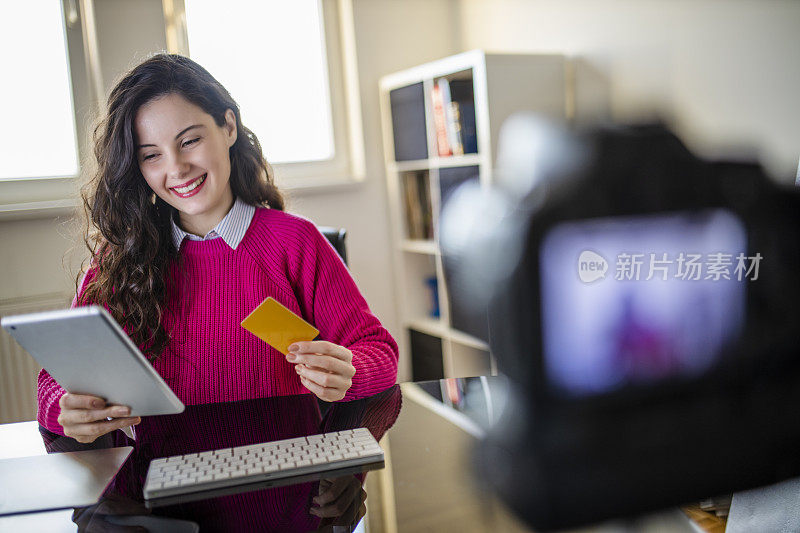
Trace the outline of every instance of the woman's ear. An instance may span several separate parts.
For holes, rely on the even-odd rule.
[[[228,146],[231,147],[236,142],[238,133],[236,123],[236,117],[232,109],[227,109],[225,113],[225,119],[226,123],[224,127],[226,131],[228,138]]]

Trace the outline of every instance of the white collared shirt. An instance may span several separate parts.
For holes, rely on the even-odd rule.
[[[181,244],[186,237],[192,240],[208,240],[220,237],[234,250],[238,247],[251,223],[255,212],[255,207],[244,202],[237,197],[231,209],[221,221],[210,231],[203,238],[184,231],[171,218],[172,236],[176,249],[180,249]]]

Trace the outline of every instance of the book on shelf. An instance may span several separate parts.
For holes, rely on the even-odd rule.
[[[460,103],[461,127],[461,134],[463,145],[463,149],[464,153],[478,153],[477,132],[476,127],[474,102],[470,101],[465,101]]]
[[[418,188],[420,192],[420,205],[422,206],[423,218],[423,231],[424,239],[431,240],[434,238],[433,222],[433,211],[431,199],[431,194],[428,180],[428,176],[426,172],[417,172],[418,184]]]
[[[421,208],[418,201],[419,195],[417,188],[417,181],[414,174],[406,174],[404,179],[405,205],[407,234],[408,238],[413,239],[418,238],[422,231],[422,215]]]
[[[464,150],[462,142],[462,130],[460,114],[460,106],[459,102],[451,101],[448,107],[449,111],[448,116],[448,134],[452,130],[453,139],[451,143],[453,155],[464,155]]]
[[[438,83],[433,86],[431,97],[433,108],[434,127],[435,127],[438,155],[443,158],[452,154],[450,145],[448,140],[445,107],[441,86]]]
[[[404,196],[408,239],[433,239],[432,209],[429,186],[426,171],[405,173],[404,178]]]
[[[462,153],[477,153],[478,149],[477,144],[477,135],[476,126],[473,81],[472,79],[458,79],[449,82],[450,95],[453,102],[457,103],[459,112],[458,114],[459,136],[462,147]]]
[[[440,310],[438,288],[438,278],[434,275],[426,278],[425,283],[428,289],[430,306],[428,315],[430,318],[439,319],[440,317]]]
[[[450,88],[450,81],[446,78],[440,78],[436,83],[440,93],[445,115],[445,124],[448,144],[452,155],[463,155],[463,149],[460,137],[460,128],[458,112],[458,103],[452,100]]]
[[[441,158],[452,155],[462,155],[466,153],[477,153],[477,137],[475,113],[473,83],[471,79],[463,79],[449,80],[445,78],[440,78],[433,84],[431,99],[433,106],[434,125],[436,134],[438,154]]]

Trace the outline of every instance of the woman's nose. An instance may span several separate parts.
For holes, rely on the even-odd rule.
[[[189,170],[190,165],[179,156],[171,157],[168,168],[168,177],[171,179],[180,179],[186,176]]]

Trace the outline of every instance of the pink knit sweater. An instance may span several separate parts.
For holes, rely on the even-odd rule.
[[[396,381],[398,355],[396,343],[372,313],[338,254],[310,221],[277,210],[258,208],[240,245],[234,251],[221,239],[201,241],[184,240],[180,252],[182,262],[177,290],[168,303],[163,323],[173,337],[166,350],[153,366],[184,404],[188,405],[302,393],[307,392],[293,368],[283,355],[240,326],[240,322],[267,297],[271,296],[315,326],[320,332],[319,338],[344,346],[352,351],[356,374],[344,400],[368,396],[391,387]],[[38,422],[52,432],[64,434],[57,420],[60,411],[59,400],[65,392],[43,369],[38,378]]]

